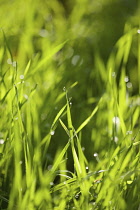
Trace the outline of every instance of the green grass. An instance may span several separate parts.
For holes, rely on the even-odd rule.
[[[82,210],[107,209],[124,210],[139,209],[140,203],[140,164],[139,160],[140,136],[140,61],[139,6],[137,9],[133,4],[133,16],[129,10],[130,2],[124,13],[127,19],[122,16],[121,28],[111,36],[116,19],[110,20],[112,12],[112,5],[111,1],[102,2],[102,7],[94,2],[89,4],[88,0],[77,1],[63,5],[58,1],[31,1],[16,0],[14,1],[1,1],[1,22],[0,39],[1,43],[0,50],[0,209],[17,210],[53,210],[73,209]],[[114,1],[114,12],[122,9],[121,1]],[[101,40],[104,32],[104,41]],[[110,31],[106,27],[110,26]],[[106,13],[103,11],[108,8]]]

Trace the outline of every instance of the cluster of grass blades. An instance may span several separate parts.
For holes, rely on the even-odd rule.
[[[53,210],[69,210],[73,209],[82,210],[110,209],[123,210],[140,208],[140,167],[139,163],[140,135],[140,130],[139,126],[140,120],[140,30],[136,27],[132,28],[126,23],[124,33],[117,42],[107,61],[102,58],[100,52],[96,48],[91,60],[92,49],[88,49],[82,52],[81,44],[85,47],[93,44],[90,39],[94,34],[93,29],[86,30],[88,25],[88,13],[92,16],[92,8],[88,1],[77,0],[73,9],[69,13],[67,18],[63,7],[55,0],[45,3],[39,0],[33,1],[11,1],[11,5],[17,9],[17,20],[9,11],[9,18],[17,24],[8,25],[5,18],[2,19],[3,30],[0,31],[0,39],[3,44],[0,48],[0,209],[17,210]],[[4,5],[1,14],[4,18],[8,7]],[[102,11],[101,6],[92,4],[98,12]],[[41,9],[37,10],[39,4]],[[96,22],[91,26],[96,26]]]
[[[29,62],[26,67],[23,75],[19,75],[17,62],[15,64],[7,45],[6,49],[1,48],[0,58],[2,63],[5,63],[4,50],[11,58],[11,63],[1,66],[1,82],[0,86],[1,100],[1,115],[0,152],[1,156],[0,163],[1,172],[0,177],[0,183],[1,187],[0,194],[0,201],[1,209],[56,209],[138,209],[140,202],[139,190],[140,188],[139,176],[140,172],[139,163],[139,133],[140,131],[137,125],[139,121],[139,97],[131,94],[132,85],[126,73],[126,65],[130,51],[133,37],[138,35],[136,28],[127,33],[117,42],[116,47],[110,57],[106,67],[103,63],[99,55],[96,56],[96,65],[98,66],[100,75],[106,82],[106,88],[105,92],[96,104],[90,116],[85,119],[77,129],[73,125],[71,102],[69,95],[70,90],[77,87],[75,82],[68,90],[64,87],[64,91],[55,99],[54,103],[59,103],[62,99],[66,102],[57,114],[43,139],[41,135],[39,105],[40,107],[40,94],[42,90],[34,83],[33,88],[26,82],[26,78],[39,67],[34,69]],[[94,120],[93,136],[95,141],[93,144],[97,150],[92,156],[96,161],[86,159],[84,152],[82,135],[86,126],[92,122],[92,117]],[[49,147],[53,139],[57,132],[58,124],[62,128],[67,137],[64,147],[56,150],[55,156],[49,166]],[[67,162],[71,154],[73,161],[73,172],[67,168]],[[103,136],[102,131],[102,122],[107,130],[107,135]],[[121,69],[120,77],[117,79],[117,70]],[[38,66],[41,66],[44,60],[41,60]],[[55,48],[59,50],[64,44]],[[68,153],[68,149],[72,152]]]

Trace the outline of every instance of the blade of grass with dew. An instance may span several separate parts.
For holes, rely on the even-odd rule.
[[[75,149],[74,142],[74,137],[73,128],[71,114],[69,102],[67,90],[66,89],[66,93],[67,107],[67,114],[68,128],[70,131],[69,130],[71,144],[72,154],[73,154],[74,164],[76,171],[78,175],[78,177],[81,177],[82,172],[78,157]]]

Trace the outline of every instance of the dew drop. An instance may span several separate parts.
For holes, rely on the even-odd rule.
[[[130,131],[128,131],[127,130],[126,135],[131,135],[132,133],[131,129]]]
[[[45,29],[41,29],[39,33],[40,36],[43,37],[47,37],[49,34],[47,30]]]
[[[50,185],[53,186],[55,184],[52,182],[50,182]]]
[[[55,131],[51,131],[50,134],[53,135],[55,134]]]
[[[74,55],[76,56],[73,56],[71,63],[75,66],[78,62],[80,58],[80,56],[78,55]]]
[[[63,87],[63,91],[66,92],[66,87]]]
[[[126,82],[130,81],[129,80],[128,76],[126,76],[124,80]]]
[[[116,73],[114,72],[112,72],[112,77],[116,77]]]
[[[115,143],[119,142],[118,141],[118,137],[116,136],[113,138]]]
[[[26,100],[28,99],[28,95],[25,94],[23,95]]]
[[[16,67],[17,66],[17,62],[15,61],[12,63],[13,67]]]
[[[126,88],[132,88],[132,83],[130,82],[128,82],[126,86],[128,87]]]
[[[24,75],[20,75],[20,79],[24,79]]]
[[[0,139],[0,144],[4,144],[4,139]]]
[[[117,116],[113,117],[112,122],[113,120],[113,123],[119,126],[120,125],[120,121],[119,117],[115,117]]]
[[[11,65],[12,63],[12,62],[11,58],[8,58],[7,61],[7,63]]]
[[[48,165],[47,169],[48,167],[48,170],[50,170],[52,169],[52,165]]]
[[[94,155],[92,156],[97,157],[98,155],[98,153],[94,153]]]

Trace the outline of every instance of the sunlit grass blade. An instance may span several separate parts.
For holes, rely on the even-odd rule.
[[[60,50],[61,50],[66,43],[68,41],[66,41],[53,48],[49,54],[44,58],[40,61],[38,63],[36,67],[34,67],[34,70],[33,68],[30,74],[28,74],[28,77],[32,75],[40,69],[43,65],[47,63],[49,59],[51,59],[53,55],[54,55]]]
[[[94,115],[97,111],[98,110],[98,106],[97,105],[91,114],[79,127],[76,131],[77,134],[86,126]]]
[[[51,129],[53,130],[56,123],[59,119],[63,113],[66,108],[67,105],[64,105],[58,113],[55,118],[52,124]]]
[[[59,119],[60,123],[66,132],[69,137],[70,137],[69,131],[65,125],[62,121],[63,120]]]
[[[52,173],[54,173],[58,167],[62,160],[67,151],[68,148],[70,144],[70,141],[68,141],[64,148],[62,150],[59,155],[55,161],[55,162],[52,167],[51,170]]]
[[[24,73],[24,75],[25,77],[28,72],[31,65],[31,61],[30,59],[26,67]]]

